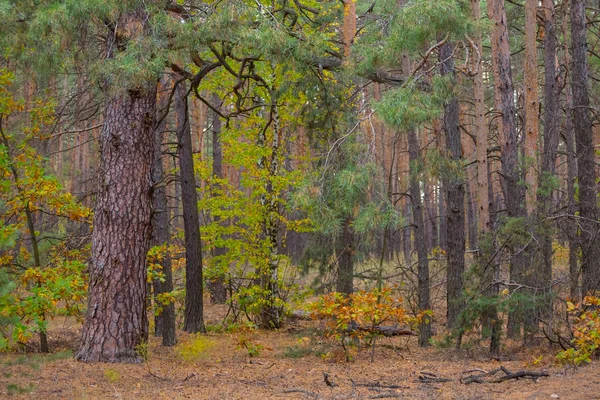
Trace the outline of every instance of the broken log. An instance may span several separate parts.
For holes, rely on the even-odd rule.
[[[460,378],[460,382],[464,384],[479,383],[479,384],[486,383],[498,383],[513,379],[527,378],[528,379],[536,379],[540,377],[548,377],[549,373],[545,371],[535,371],[523,370],[515,372],[512,372],[503,366],[499,368],[488,372],[479,369],[483,373]],[[493,377],[502,371],[505,375],[497,378]]]

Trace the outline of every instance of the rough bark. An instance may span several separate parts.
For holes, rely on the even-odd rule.
[[[579,242],[581,250],[582,292],[586,293],[600,288],[600,247],[598,243],[598,235],[599,225],[597,219],[598,215],[597,208],[595,163],[594,158],[593,137],[588,86],[587,31],[585,10],[586,0],[573,0],[571,8],[571,24],[572,56],[573,60],[571,79],[572,79],[573,113],[578,169],[579,199],[579,219],[580,233]]]
[[[453,328],[462,309],[462,298],[465,248],[464,179],[461,174],[460,176],[448,176],[444,185],[447,207],[447,307],[447,328]],[[459,126],[459,106],[457,97],[453,96],[448,101],[444,109],[444,126],[447,152],[450,159],[453,163],[461,164],[462,158],[461,136]],[[454,68],[453,49],[451,43],[446,43],[440,49],[441,71],[442,75],[449,76],[454,80]]]
[[[169,97],[168,92],[173,89],[168,83],[168,78],[162,77],[161,84],[157,103],[157,118],[162,119],[154,131],[154,146],[152,176],[153,185],[152,246],[170,245],[170,238],[169,221],[170,217],[166,192],[166,186],[164,176],[162,145],[167,119],[162,117],[169,110]],[[161,313],[155,316],[155,335],[162,336],[162,345],[167,346],[174,346],[176,341],[175,308],[174,303],[166,305],[159,305],[162,309]],[[164,280],[156,279],[152,282],[155,296],[155,303],[158,295],[171,292],[173,288],[171,257],[167,252],[161,262]]]
[[[175,110],[177,118],[177,131],[179,163],[185,242],[186,266],[186,292],[184,322],[184,331],[193,333],[200,332],[205,332],[203,313],[203,280],[201,243],[196,183],[194,171],[191,134],[189,119],[187,89],[185,83],[180,83],[176,89],[175,98]]]
[[[94,226],[89,271],[90,276],[87,313],[83,329],[82,345],[75,358],[85,362],[140,362],[136,348],[147,339],[148,332],[145,302],[146,298],[146,258],[151,236],[151,171],[154,143],[153,132],[156,98],[155,87],[114,96],[109,100],[105,112],[105,120],[100,141],[101,154],[100,177],[94,214]]]
[[[104,114],[104,123],[100,139],[101,162],[98,174],[99,182],[96,192],[91,252],[88,268],[89,274],[88,305],[82,335],[82,345],[75,359],[86,362],[140,362],[137,347],[148,339],[148,325],[146,307],[146,257],[151,237],[152,200],[151,191],[152,178],[151,174],[154,146],[154,126],[156,102],[156,82],[147,82],[146,85],[127,90],[107,87],[109,93]],[[147,29],[147,14],[141,6],[120,16],[108,33],[107,57],[112,58],[115,52],[125,48],[129,42],[143,35]],[[116,32],[117,25],[122,28]]]

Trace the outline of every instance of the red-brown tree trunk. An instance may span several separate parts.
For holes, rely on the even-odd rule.
[[[465,253],[465,225],[464,204],[465,188],[463,176],[449,176],[444,184],[447,207],[447,266],[447,328],[454,328],[462,307],[463,276],[465,263],[464,259]],[[459,164],[462,160],[462,153],[461,138],[459,126],[459,106],[457,97],[453,96],[445,105],[444,116],[444,130],[446,134],[446,148],[449,158],[454,162]],[[451,43],[446,43],[440,49],[441,71],[442,75],[450,76],[454,81],[454,68],[453,49]]]
[[[94,218],[89,273],[88,307],[82,335],[82,345],[75,359],[86,362],[139,362],[138,347],[148,339],[148,325],[146,307],[146,257],[151,237],[152,198],[151,193],[152,179],[151,174],[154,146],[154,130],[157,82],[153,81],[128,89],[107,87],[109,95],[104,114],[104,123],[100,141],[101,158]],[[107,58],[113,58],[113,52],[122,51],[130,41],[145,34],[148,14],[140,7],[121,16],[108,33]]]
[[[205,332],[203,313],[203,280],[201,242],[196,184],[193,162],[192,145],[188,106],[187,91],[185,83],[180,83],[176,90],[175,97],[175,110],[177,117],[177,133],[180,174],[185,240],[186,266],[186,293],[184,323],[184,331],[193,333],[200,332]]]
[[[571,8],[572,70],[573,117],[574,125],[578,168],[580,228],[581,265],[582,277],[582,292],[600,289],[600,247],[597,242],[600,228],[597,218],[597,208],[595,162],[595,153],[593,145],[592,121],[590,114],[590,104],[588,86],[587,33],[586,18],[586,0],[573,0]]]
[[[147,340],[148,330],[146,307],[146,254],[150,244],[152,207],[151,188],[151,171],[154,143],[153,130],[156,99],[156,86],[112,97],[108,102],[105,112],[105,120],[100,142],[101,153],[100,180],[97,193],[89,270],[90,277],[87,314],[83,329],[82,345],[76,357],[81,362],[140,362],[136,348]]]

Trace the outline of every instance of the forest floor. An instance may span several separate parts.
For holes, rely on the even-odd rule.
[[[600,365],[596,362],[580,368],[568,368],[554,364],[554,352],[544,342],[538,347],[526,348],[510,343],[504,348],[501,360],[491,360],[482,346],[474,345],[467,350],[433,348],[419,349],[415,337],[382,338],[377,342],[372,363],[370,347],[354,353],[354,362],[346,362],[342,348],[319,335],[319,322],[305,321],[292,321],[276,332],[255,331],[213,332],[203,336],[190,335],[179,332],[179,344],[173,348],[160,347],[160,339],[152,337],[147,349],[147,361],[138,365],[104,364],[86,364],[75,361],[72,356],[79,340],[80,325],[71,320],[55,320],[49,333],[52,354],[0,354],[0,398],[45,399],[363,399],[388,398],[423,399],[600,399]],[[499,383],[463,384],[459,378],[478,373],[465,371],[481,370],[490,371],[502,366],[511,371],[547,371],[550,376],[533,379],[513,379]],[[446,379],[450,381],[424,383],[418,376]],[[214,307],[208,313],[208,320],[223,311]],[[325,383],[324,372],[335,386],[331,387]]]

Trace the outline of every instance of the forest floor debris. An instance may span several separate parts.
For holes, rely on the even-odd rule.
[[[50,332],[52,354],[0,354],[0,398],[31,399],[235,399],[381,399],[392,398],[417,399],[591,399],[600,397],[600,369],[597,363],[578,368],[567,368],[555,365],[552,353],[546,348],[524,348],[518,343],[507,343],[504,353],[509,360],[500,362],[489,358],[484,347],[473,346],[466,350],[430,348],[420,350],[413,336],[385,338],[390,346],[376,346],[374,363],[370,363],[371,349],[365,348],[354,354],[354,362],[345,362],[343,351],[336,345],[324,339],[319,333],[315,321],[294,322],[294,330],[208,333],[211,345],[193,357],[182,357],[181,351],[199,337],[178,332],[179,345],[174,348],[161,348],[159,338],[150,337],[147,361],[137,365],[117,364],[88,364],[76,362],[72,357],[78,341],[80,325],[54,322]],[[257,352],[251,357],[248,348],[239,346],[241,336]],[[540,360],[539,353],[547,355]]]

